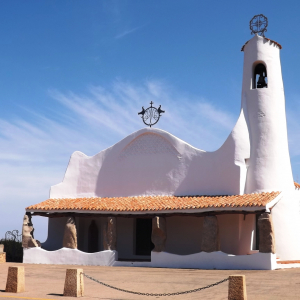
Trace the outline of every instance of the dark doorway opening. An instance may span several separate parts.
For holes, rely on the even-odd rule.
[[[93,219],[89,227],[88,232],[88,252],[91,253],[98,252],[98,228],[94,220]]]
[[[143,218],[137,218],[136,221],[136,249],[135,254],[138,255],[151,255],[151,252],[154,247],[154,245],[151,240],[152,228],[152,220],[150,217],[149,219]]]

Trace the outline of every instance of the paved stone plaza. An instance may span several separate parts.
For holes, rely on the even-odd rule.
[[[248,299],[253,299],[257,300],[264,299],[299,299],[300,291],[300,269],[286,269],[271,271],[194,270],[190,269],[137,268],[119,267],[106,267],[88,266],[83,268],[83,272],[99,280],[111,285],[121,288],[140,292],[159,293],[163,293],[183,291],[200,287],[222,280],[230,275],[239,274],[246,275],[246,280]],[[44,299],[73,299],[75,298],[62,297],[64,286],[65,274],[67,268],[81,268],[81,266],[53,265],[40,265],[9,263],[0,264],[0,299],[31,299],[35,298]],[[84,299],[179,299],[227,299],[228,287],[228,283],[226,282],[212,288],[191,294],[168,297],[150,297],[135,295],[113,290],[85,278],[84,281]],[[4,293],[5,288],[8,266],[21,266],[25,266],[25,292],[18,294]]]

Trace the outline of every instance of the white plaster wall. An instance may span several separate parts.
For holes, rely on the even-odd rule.
[[[244,52],[243,87],[242,88],[242,108],[244,112],[249,131],[251,150],[248,169],[245,193],[261,192],[266,191],[290,191],[294,189],[289,153],[287,135],[285,107],[285,101],[279,52],[280,54],[280,49],[275,44],[268,41],[263,37],[256,35],[245,45]],[[267,69],[268,84],[268,88],[252,89],[252,84],[254,68],[253,65],[259,62],[265,64]]]
[[[166,220],[167,233],[167,237],[165,245],[165,252],[167,252],[181,255],[185,255],[200,252],[201,243],[202,237],[203,219],[202,217],[182,216],[176,216],[172,217],[167,217]]]
[[[230,214],[226,215],[217,215],[219,225],[220,245],[221,251],[228,254],[239,255],[245,255],[251,253],[255,237],[255,215],[253,214],[246,215],[245,220],[243,214]],[[164,251],[170,253],[181,255],[186,255],[200,252],[201,248],[202,233],[204,217],[180,216],[176,216],[174,217],[167,217],[167,238]]]
[[[256,234],[255,236],[256,224],[256,215],[254,214],[250,214],[245,216],[243,215],[239,215],[239,250],[237,254],[239,255],[243,255],[248,254],[253,250],[255,250],[255,246],[256,242],[255,240]]]
[[[135,240],[134,236],[135,230],[134,224],[135,226],[135,219],[133,218],[117,218],[117,243],[118,255],[120,259],[129,259],[134,258],[135,254],[134,248],[135,244]]]
[[[181,256],[164,252],[156,253],[158,252],[152,252],[151,257],[151,263],[152,267],[178,268],[211,269],[216,269],[237,270],[241,269],[246,270],[273,270],[277,268],[276,258],[276,254],[266,253],[260,253],[249,255],[239,255],[241,256],[230,255],[220,251],[216,252],[208,253],[204,252]]]
[[[61,217],[57,218],[49,218],[48,229],[48,233],[47,240],[43,243],[41,244],[42,248],[46,249],[47,250],[52,250],[50,251],[61,249],[63,244],[63,239],[65,226],[67,219],[66,217]]]
[[[249,140],[244,116],[241,114],[236,126],[220,149],[214,152],[206,152],[195,148],[166,132],[162,130],[150,128],[142,129],[128,136],[115,145],[103,151],[92,157],[87,156],[80,152],[73,152],[63,182],[51,187],[50,198],[85,197],[107,197],[149,195],[195,195],[204,194],[208,195],[227,194],[240,194],[244,189],[245,173],[246,175],[245,158],[249,158]]]
[[[43,249],[39,248],[23,248],[23,263],[42,264],[52,264],[75,265],[87,265],[108,266],[112,266],[117,259],[118,259],[118,255],[117,251],[111,251],[109,250],[100,252],[92,253],[86,253],[76,249],[63,248],[55,251],[47,251]]]
[[[221,251],[228,254],[241,255],[245,255],[250,253],[253,240],[254,237],[252,233],[255,229],[255,215],[251,214],[246,216],[244,221],[244,215],[240,214],[228,214],[224,215],[217,215],[219,225],[220,241],[220,245]]]
[[[24,250],[23,263],[40,264],[53,264],[76,265],[116,266],[162,267],[175,268],[209,269],[230,269],[234,270],[243,269],[268,270],[273,270],[277,268],[276,259],[276,255],[269,253],[260,253],[249,255],[245,255],[237,256],[226,254],[222,252],[216,252],[208,253],[204,252],[187,255],[179,255],[162,252],[151,252],[151,262],[118,262],[118,251],[105,251],[94,253],[85,253],[75,249],[62,248],[62,249],[55,251],[49,251],[39,248],[29,248]]]
[[[282,198],[274,207],[271,212],[274,226],[276,246],[276,252],[278,257],[282,260],[300,260],[300,192],[296,190],[297,191],[288,192],[284,193]]]
[[[220,244],[221,251],[228,254],[238,254],[239,244],[238,234],[239,230],[239,215],[235,214],[230,214],[232,215],[218,215],[217,217],[219,226]]]

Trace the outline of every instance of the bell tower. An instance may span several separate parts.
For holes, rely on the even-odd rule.
[[[248,128],[250,141],[250,157],[247,161],[248,165],[245,193],[265,192],[276,191],[289,191],[294,190],[294,186],[289,153],[287,133],[285,106],[285,100],[280,59],[280,53],[281,45],[263,36],[267,28],[260,29],[265,24],[257,18],[258,17],[267,19],[262,14],[254,17],[250,23],[250,27],[255,36],[245,44],[242,49],[244,53],[243,79],[242,88],[242,108],[244,112]],[[256,17],[256,31],[251,27],[251,22]]]

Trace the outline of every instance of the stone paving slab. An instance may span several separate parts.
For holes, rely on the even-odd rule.
[[[97,279],[106,283],[120,288],[143,292],[158,293],[164,293],[189,290],[208,285],[221,280],[231,275],[237,274],[246,276],[246,281],[248,300],[255,299],[255,300],[266,299],[274,300],[285,299],[300,299],[300,269],[284,269],[272,271],[210,270],[180,269],[148,268],[114,267],[86,266],[62,265],[45,265],[9,263],[4,263],[0,265],[0,300],[5,299],[31,299],[35,298],[44,299],[75,299],[71,297],[63,297],[64,284],[66,269],[71,268],[82,268],[85,273]],[[110,289],[94,282],[84,277],[84,296],[82,299],[114,299],[118,300],[125,299],[195,299],[205,299],[210,300],[227,299],[228,295],[228,281],[212,288],[191,294],[167,297],[149,297],[130,294]],[[17,294],[8,293],[4,293],[8,269],[9,266],[25,266],[25,292]]]

